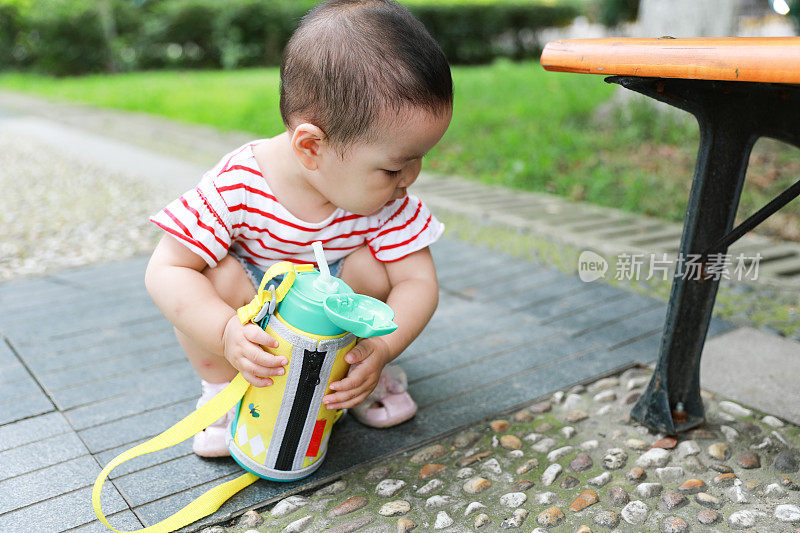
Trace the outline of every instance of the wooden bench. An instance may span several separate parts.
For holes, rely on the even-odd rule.
[[[672,435],[704,423],[704,409],[700,394],[700,360],[719,282],[706,273],[710,254],[724,254],[730,244],[800,194],[800,180],[735,228],[733,226],[751,150],[757,139],[766,136],[800,147],[800,38],[769,38],[659,39],[619,38],[615,39],[587,39],[554,41],[547,44],[540,60],[546,70],[607,75],[606,80],[689,112],[696,116],[700,129],[700,146],[683,228],[679,256],[700,255],[702,275],[695,279],[681,275],[677,268],[673,281],[657,367],[647,389],[632,410],[632,417],[655,430]]]

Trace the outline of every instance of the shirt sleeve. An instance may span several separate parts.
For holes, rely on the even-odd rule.
[[[366,238],[369,248],[376,259],[383,262],[391,262],[399,260],[434,243],[440,237],[444,230],[444,224],[438,220],[418,197],[408,194],[405,198],[396,200],[383,208],[378,214],[378,227]]]
[[[230,202],[243,203],[235,199],[236,193],[240,194],[244,189],[228,183],[221,183],[229,174],[219,175],[216,167],[206,173],[195,188],[185,193],[150,218],[151,221],[184,245],[190,250],[203,258],[210,267],[215,267],[227,253],[234,236],[233,226],[237,223],[229,209]],[[226,191],[226,198],[222,197],[221,191]]]

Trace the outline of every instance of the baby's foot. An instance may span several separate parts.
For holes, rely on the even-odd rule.
[[[230,455],[226,442],[225,434],[228,425],[235,415],[234,411],[234,407],[222,417],[210,425],[204,430],[194,436],[193,445],[193,450],[196,455],[203,457],[221,457]],[[196,408],[200,408],[208,402],[229,384],[229,382],[217,383],[209,383],[202,379],[202,396],[197,400]]]
[[[407,386],[407,378],[404,371],[400,367],[393,365],[388,365],[382,370],[378,385],[375,389],[364,401],[350,409],[350,413],[361,423],[371,427],[382,428],[394,426],[412,418],[417,413],[417,406],[406,390]]]

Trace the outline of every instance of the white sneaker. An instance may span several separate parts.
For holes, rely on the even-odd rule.
[[[226,444],[226,439],[225,435],[228,425],[233,419],[235,415],[235,406],[222,417],[194,436],[193,443],[193,450],[196,455],[203,457],[220,457],[229,456],[230,454]],[[227,386],[231,382],[215,383],[209,383],[201,379],[202,391],[202,396],[197,400],[196,409],[203,406]]]

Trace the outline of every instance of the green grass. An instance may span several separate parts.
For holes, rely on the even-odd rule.
[[[453,67],[456,96],[453,123],[440,144],[425,158],[425,169],[523,189],[549,192],[577,200],[614,207],[675,221],[683,220],[698,141],[697,125],[688,115],[654,113],[652,108],[638,101],[624,106],[608,106],[599,114],[600,106],[609,100],[615,89],[596,76],[545,72],[537,62],[517,63],[499,61],[489,66]],[[275,135],[283,128],[278,111],[278,72],[276,68],[229,71],[160,71],[57,79],[25,74],[0,74],[0,87],[63,100],[86,102],[100,106],[151,113],[186,122],[206,124],[227,130],[243,130],[259,137]],[[799,151],[761,140],[754,152],[739,211],[741,220],[796,180],[800,169]],[[764,224],[760,232],[800,241],[800,202],[796,201]]]

